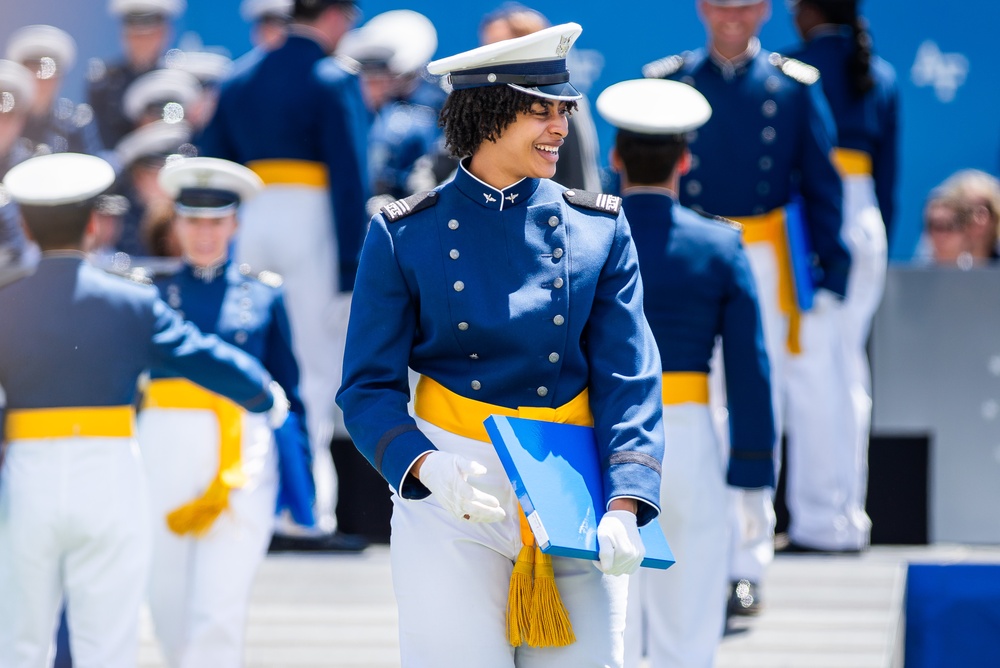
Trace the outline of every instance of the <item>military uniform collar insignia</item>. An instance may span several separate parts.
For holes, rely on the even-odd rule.
[[[210,283],[220,276],[223,275],[228,264],[228,260],[224,259],[218,262],[205,266],[197,266],[190,264],[189,266],[193,277],[205,283]]]
[[[469,172],[464,161],[460,166],[455,178],[455,183],[458,189],[467,197],[485,208],[498,211],[502,211],[520,205],[528,199],[538,187],[539,179],[525,178],[502,190],[497,189],[479,179]]]
[[[711,46],[708,47],[708,54],[711,61],[721,72],[724,78],[728,80],[740,74],[744,73],[756,56],[760,53],[761,45],[758,38],[752,37],[747,48],[743,53],[732,59],[727,59],[720,54]]]

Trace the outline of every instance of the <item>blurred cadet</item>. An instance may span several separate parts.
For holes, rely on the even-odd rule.
[[[819,70],[821,86],[829,103],[837,131],[837,145],[832,156],[844,182],[843,228],[841,233],[852,258],[845,299],[833,322],[834,344],[839,346],[838,374],[825,377],[825,396],[840,395],[827,410],[841,410],[838,416],[802,426],[802,435],[791,447],[796,447],[788,466],[795,483],[786,496],[790,517],[788,550],[857,551],[870,544],[871,522],[865,511],[868,447],[871,418],[870,370],[866,350],[871,324],[884,290],[888,251],[887,241],[893,214],[897,169],[898,93],[894,68],[872,53],[872,40],[865,21],[858,13],[857,0],[791,0],[788,5],[804,45],[789,54]],[[799,364],[810,364],[807,353],[790,364],[790,379],[795,380]],[[805,392],[819,370],[811,373],[799,388]],[[814,403],[817,397],[805,397],[804,401]]]
[[[587,98],[582,96],[569,120],[569,131],[562,146],[554,180],[567,187],[596,191],[602,189],[598,165],[598,138]],[[541,13],[518,2],[506,2],[482,18],[479,27],[479,44],[489,44],[499,41],[523,36],[548,27],[551,22]]]
[[[22,142],[18,141],[29,119],[36,88],[36,80],[32,72],[20,64],[10,60],[0,60],[0,180],[15,165],[31,156],[30,152]],[[37,246],[28,240],[23,232],[18,205],[0,185],[0,286],[5,284],[31,271],[38,261],[39,253]]]
[[[933,264],[940,266],[956,266],[966,269],[972,269],[973,263],[967,231],[971,218],[971,212],[962,201],[953,196],[946,196],[939,189],[935,189],[929,196],[923,212],[925,237],[930,249],[930,259]]]
[[[64,31],[49,25],[32,25],[19,29],[12,34],[7,44],[6,57],[23,65],[35,73],[36,81],[36,92],[31,115],[22,133],[22,141],[28,141],[28,150],[37,155],[55,152],[75,152],[96,155],[103,149],[92,109],[86,104],[77,105],[65,98],[57,98],[65,74],[72,69],[76,56],[76,44],[72,37]]]
[[[337,479],[330,449],[352,447],[334,399],[341,380],[344,341],[358,259],[367,221],[365,206],[369,193],[366,145],[370,122],[358,79],[329,56],[361,14],[356,3],[343,0],[296,0],[287,40],[271,51],[257,50],[242,58],[230,78],[221,87],[216,113],[203,133],[200,144],[201,154],[231,160],[248,166],[263,179],[266,188],[244,207],[235,253],[236,261],[281,274],[301,377],[300,392],[307,409],[308,431],[313,444],[319,530],[298,540],[289,534],[302,532],[300,527],[279,525],[274,548],[362,550],[365,542],[336,532]]]
[[[415,162],[433,149],[441,134],[437,120],[446,95],[440,86],[423,78],[422,72],[437,48],[437,35],[433,24],[424,15],[408,10],[394,10],[375,16],[360,28],[348,32],[337,47],[337,56],[359,71],[366,102],[374,117],[368,140],[368,163],[373,196],[368,205],[368,213],[373,216],[383,205],[412,194],[408,181]]]
[[[214,114],[220,84],[232,71],[234,61],[226,55],[220,52],[171,49],[165,56],[166,68],[180,70],[193,75],[199,82],[198,95],[185,107],[185,118],[192,126],[196,133],[205,126]]]
[[[835,302],[845,294],[850,257],[840,236],[842,195],[841,181],[829,157],[834,144],[835,129],[814,68],[763,49],[757,35],[770,14],[770,0],[697,0],[697,7],[708,36],[708,46],[655,61],[642,68],[646,78],[669,78],[691,84],[705,96],[715,112],[691,141],[692,163],[688,174],[681,179],[680,202],[698,211],[723,216],[743,223],[745,248],[756,284],[770,369],[776,436],[782,433],[783,415],[795,398],[818,409],[831,400],[822,386],[812,386],[795,397],[786,389],[789,357],[814,348],[825,355],[815,355],[825,366],[819,384],[836,373],[831,352],[832,325],[825,320],[807,323],[800,312],[796,297],[808,295],[807,286],[794,282],[795,268],[812,273],[818,291],[811,316],[836,309]],[[734,550],[731,573],[733,587],[730,609],[735,614],[758,612],[760,605],[759,585],[773,557],[775,516],[770,492],[734,491]],[[789,229],[807,237],[815,254],[790,250]],[[789,486],[798,485],[790,471]],[[808,456],[798,455],[796,467]]]
[[[160,204],[170,201],[158,183],[158,174],[170,156],[194,157],[196,151],[190,143],[192,132],[190,125],[183,121],[173,123],[161,120],[140,127],[124,137],[115,149],[116,159],[121,168],[115,190],[129,199],[130,206],[124,217],[122,231],[117,246],[118,250],[133,256],[145,256],[151,253],[145,242],[146,234],[145,220],[147,212],[156,210]]]
[[[184,262],[177,271],[153,279],[162,299],[200,329],[238,347],[256,359],[284,389],[291,405],[287,422],[275,433],[262,415],[248,413],[230,401],[171,373],[152,370],[138,421],[138,438],[149,481],[153,554],[148,606],[168,666],[243,666],[244,633],[251,586],[272,534],[281,476],[283,505],[290,499],[301,523],[311,524],[312,487],[309,444],[304,429],[304,409],[297,395],[298,373],[277,275],[267,272],[256,277],[230,259],[229,248],[238,226],[237,208],[263,188],[259,177],[244,166],[210,157],[172,160],[159,174],[160,185],[175,204],[174,230]],[[275,434],[286,447],[275,447]]]
[[[642,569],[630,577],[625,667],[639,668],[643,647],[651,668],[682,666],[711,668],[725,626],[730,538],[730,498],[727,486],[750,489],[774,487],[773,447],[775,442],[769,371],[753,277],[741,241],[740,226],[725,220],[706,218],[676,202],[680,177],[691,165],[685,136],[701,127],[713,113],[706,99],[693,88],[680,82],[644,79],[616,83],[597,97],[596,109],[617,131],[610,164],[621,175],[623,203],[638,253],[645,294],[644,311],[658,345],[662,365],[663,417],[665,449],[659,520],[677,561],[668,571]],[[723,460],[708,403],[708,371],[717,337],[722,338],[731,442],[728,465]]]
[[[441,114],[449,147],[462,160],[453,181],[390,204],[374,217],[364,245],[345,358],[345,381],[338,397],[358,447],[394,489],[391,552],[403,667],[455,667],[473,664],[486,667],[621,666],[628,578],[619,576],[636,572],[645,550],[637,526],[653,520],[658,512],[662,440],[659,355],[644,315],[637,256],[617,196],[570,190],[552,181],[571,111],[581,95],[570,82],[565,59],[582,28],[571,22],[429,63],[430,74],[447,75],[453,88]],[[540,551],[482,423],[489,414],[518,415],[544,420],[594,425],[604,484],[605,513],[597,526],[600,562],[548,556]],[[410,415],[408,368],[420,374]]]
[[[184,70],[163,68],[151,71],[135,79],[127,88],[122,101],[125,114],[135,129],[160,120],[174,124],[184,120],[188,117],[188,111],[199,99],[202,87],[196,76]]]
[[[240,13],[243,20],[251,24],[250,40],[254,47],[265,50],[269,50],[280,46],[286,38],[293,8],[294,0],[242,0],[240,7]]]
[[[0,666],[46,666],[61,605],[65,599],[74,662],[80,666],[129,667],[137,664],[139,614],[151,559],[150,524],[145,475],[134,436],[134,405],[138,376],[152,367],[183,376],[277,422],[289,411],[281,389],[252,357],[212,336],[205,336],[158,297],[155,290],[105,273],[90,264],[82,250],[91,231],[91,213],[95,198],[105,193],[115,179],[112,166],[97,157],[69,152],[36,157],[22,163],[7,173],[3,184],[18,203],[27,229],[44,253],[35,273],[0,289],[0,310],[5,316],[0,335],[0,386],[6,399],[4,414],[5,461],[0,476],[0,552]]]
[[[105,147],[113,147],[129,132],[135,127],[126,115],[123,103],[124,92],[136,78],[160,66],[170,38],[170,21],[178,17],[186,7],[186,0],[109,0],[108,11],[121,21],[123,58],[116,62],[107,63],[97,58],[91,59],[88,65],[88,85],[87,100],[96,117],[102,143]]]
[[[1000,181],[995,177],[982,171],[973,169],[965,169],[957,172],[949,177],[935,189],[936,194],[959,202],[968,213],[965,227],[966,247],[974,265],[996,264],[1000,258],[1000,248],[998,248],[998,232],[1000,232]]]
[[[121,236],[123,227],[123,219],[130,209],[130,204],[127,198],[122,195],[114,194],[105,194],[96,199],[93,211],[93,228],[92,233],[87,240],[88,244],[84,249],[92,258],[97,266],[107,266],[108,262],[113,260],[117,244]]]

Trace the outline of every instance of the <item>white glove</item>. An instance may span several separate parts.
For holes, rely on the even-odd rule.
[[[498,499],[472,486],[468,481],[469,476],[483,476],[487,471],[486,467],[479,463],[458,455],[441,451],[434,451],[427,455],[419,469],[419,479],[431,492],[442,506],[460,519],[475,522],[495,522],[505,518],[505,511],[500,506]]]
[[[599,570],[608,575],[618,575],[631,574],[638,570],[645,555],[645,549],[638,529],[636,515],[628,510],[613,510],[605,513],[600,522],[597,531],[599,551],[599,561],[595,564]]]
[[[290,404],[282,387],[276,381],[271,380],[269,387],[273,400],[273,405],[267,412],[267,418],[269,427],[273,430],[281,427],[288,417]]]

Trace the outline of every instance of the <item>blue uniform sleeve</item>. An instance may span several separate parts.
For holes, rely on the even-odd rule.
[[[237,154],[234,143],[229,135],[232,125],[226,121],[226,110],[225,97],[219,93],[219,102],[209,122],[201,131],[196,141],[200,155],[225,159],[236,162],[242,162]]]
[[[271,307],[271,323],[267,335],[265,354],[262,361],[265,368],[284,390],[289,401],[291,413],[296,414],[304,427],[305,423],[305,408],[299,394],[300,371],[292,347],[291,330],[283,298],[279,295],[273,301]]]
[[[598,280],[593,306],[585,332],[589,366],[588,388],[604,478],[605,503],[616,497],[632,497],[641,500],[637,515],[639,524],[643,525],[654,519],[659,512],[661,466],[664,452],[662,417],[662,366],[653,335],[643,313],[642,286],[638,268],[638,257],[624,213],[618,214],[613,245]]]
[[[769,364],[764,341],[755,283],[746,255],[741,244],[736,244],[729,265],[731,276],[723,307],[721,328],[731,444],[727,481],[729,485],[749,489],[775,486],[775,472],[773,458],[775,431]]]
[[[347,428],[358,449],[403,498],[418,499],[429,495],[429,490],[412,477],[403,478],[411,465],[422,453],[436,449],[419,430],[406,408],[409,399],[408,366],[410,353],[416,333],[417,314],[416,307],[394,256],[392,238],[381,215],[375,215],[364,244],[352,304],[345,351],[343,380],[337,398],[338,405],[343,409]]]
[[[817,287],[825,288],[842,297],[846,295],[848,273],[850,268],[850,254],[841,238],[843,186],[830,157],[835,144],[836,131],[830,110],[820,85],[806,86],[807,115],[804,136],[800,144],[799,164],[801,175],[799,188],[803,198],[806,221],[814,251],[818,256],[823,275]]]
[[[152,306],[153,329],[151,340],[150,366],[184,377],[218,394],[225,396],[252,412],[267,412],[274,402],[269,389],[270,376],[255,359],[239,349],[224,342],[214,335],[205,335],[191,323],[184,320],[161,300],[156,298]]]
[[[318,138],[323,158],[328,170],[331,201],[339,258],[339,288],[342,293],[353,290],[367,218],[365,206],[370,194],[370,189],[367,159],[367,141],[371,120],[364,102],[357,77],[333,70],[340,67],[333,62],[321,62],[319,75],[324,92],[320,126],[322,135]]]
[[[898,92],[893,79],[888,91],[882,112],[881,125],[882,134],[873,159],[873,176],[877,201],[886,228],[887,238],[890,242],[895,211],[895,198],[898,163]]]

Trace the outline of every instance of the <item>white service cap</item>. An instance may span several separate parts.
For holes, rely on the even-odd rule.
[[[36,87],[35,76],[32,72],[19,63],[9,60],[0,60],[0,114],[14,113],[19,111],[28,112],[34,99]]]
[[[266,16],[273,16],[290,18],[295,0],[242,0],[240,7],[241,18],[250,23],[260,20]]]
[[[482,46],[475,49],[429,63],[426,68],[431,75],[447,75],[454,91],[477,87],[506,85],[531,95],[553,100],[575,100],[583,97],[569,81],[569,72],[566,66],[566,57],[583,28],[575,22],[550,27],[531,34]]]
[[[13,167],[3,179],[3,184],[12,199],[22,205],[35,206],[56,206],[84,202],[105,192],[115,181],[115,171],[108,162],[98,157],[79,153],[56,153],[31,158]]]
[[[197,98],[201,91],[201,85],[196,76],[180,69],[157,69],[142,75],[130,84],[124,94],[122,104],[126,117],[134,122],[138,121],[149,106],[156,105],[179,104],[184,112]],[[184,118],[182,113],[177,120]]]
[[[706,98],[692,86],[676,81],[657,79],[636,79],[616,83],[604,90],[596,99],[596,107],[600,115],[609,123],[619,129],[641,134],[662,136],[669,135],[681,135],[700,127],[711,117],[712,109]]]
[[[122,17],[130,15],[149,16],[158,16],[173,18],[181,14],[187,6],[185,0],[109,0],[108,10],[112,15]]]
[[[64,72],[70,70],[75,62],[77,48],[75,41],[67,32],[50,25],[31,25],[20,28],[12,34],[7,44],[6,57],[11,60],[22,63],[28,61],[52,58],[57,69]]]
[[[338,44],[337,54],[353,59],[363,66],[367,64],[376,64],[398,75],[416,72],[426,65],[437,49],[437,32],[432,22],[424,15],[411,10],[402,9],[384,12],[373,17],[362,26],[345,34]]]
[[[179,214],[195,217],[221,217],[235,210],[239,204],[252,198],[265,186],[258,175],[245,166],[223,159],[204,157],[171,160],[159,173],[158,182],[165,193],[175,201],[175,208]]]
[[[127,168],[142,158],[163,157],[176,153],[191,140],[193,131],[191,126],[185,122],[170,123],[160,120],[141,127],[129,133],[119,141],[115,148],[115,153],[120,164]]]
[[[232,59],[221,53],[209,51],[187,51],[179,49],[171,49],[165,55],[165,63],[167,68],[180,70],[195,76],[202,85],[212,84],[221,81],[232,71],[233,63]]]

